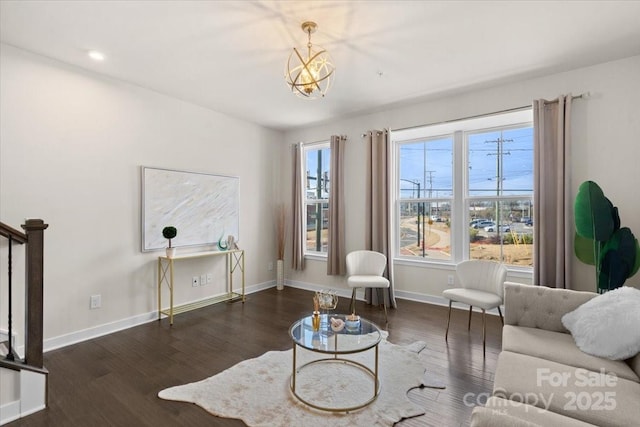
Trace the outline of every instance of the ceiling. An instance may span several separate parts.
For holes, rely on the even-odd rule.
[[[415,102],[481,87],[559,72],[640,54],[640,1],[269,1],[22,1],[0,0],[0,38],[2,42],[271,128],[285,130],[347,116],[374,111],[387,106]],[[335,83],[323,100],[305,100],[294,96],[284,82],[284,65],[293,47],[306,45],[306,35],[299,26],[306,19],[319,23],[311,41],[329,50],[336,65]],[[86,55],[93,48],[106,54],[106,61],[96,63]]]

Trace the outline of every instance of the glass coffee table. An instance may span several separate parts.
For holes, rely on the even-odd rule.
[[[294,396],[303,403],[316,409],[334,412],[350,412],[364,407],[375,401],[380,392],[380,384],[378,372],[378,346],[382,337],[378,326],[362,317],[358,326],[350,329],[345,328],[337,332],[332,330],[329,318],[339,318],[345,321],[346,315],[336,314],[331,315],[325,314],[321,316],[319,330],[314,330],[312,316],[308,316],[294,322],[288,331],[293,341],[293,361],[290,388]],[[316,401],[296,388],[296,378],[305,369],[318,364],[323,364],[323,371],[327,376],[331,375],[332,364],[345,364],[355,367],[365,374],[371,382],[370,388],[354,390],[353,394],[359,394],[347,402],[322,402]],[[374,353],[373,368],[363,363],[345,357],[364,352],[372,349]],[[297,353],[299,347],[322,356],[298,366]],[[317,387],[331,387],[321,382],[317,382]],[[325,394],[333,391],[326,390]]]

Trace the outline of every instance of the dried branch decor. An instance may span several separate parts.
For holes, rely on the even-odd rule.
[[[286,215],[285,206],[282,204],[278,206],[276,213],[276,227],[277,249],[277,260],[284,260],[285,245],[286,241]]]

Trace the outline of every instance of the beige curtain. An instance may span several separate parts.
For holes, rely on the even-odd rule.
[[[331,136],[330,149],[331,161],[330,159],[329,204],[328,214],[329,218],[327,268],[327,275],[344,275],[346,271],[345,227],[344,190],[344,153],[346,142],[346,136]]]
[[[295,270],[304,270],[304,249],[306,242],[306,233],[304,229],[305,202],[304,198],[305,184],[305,171],[302,170],[303,160],[303,146],[301,142],[293,146],[293,195],[292,204],[293,208],[292,233],[293,240],[292,249],[292,268]]]
[[[533,208],[534,230],[534,284],[562,288],[571,288],[570,266],[573,252],[573,231],[570,177],[570,122],[572,97],[570,94],[551,101],[535,100],[533,104],[534,116],[534,204]]]
[[[391,183],[390,158],[391,150],[388,131],[374,131],[366,132],[364,137],[367,152],[366,199],[366,215],[365,248],[382,253],[387,257],[387,267],[384,275],[390,280],[390,286],[384,297],[388,306],[397,308],[394,294],[393,275],[393,269],[391,209]],[[365,294],[368,303],[376,305],[382,303],[378,298],[378,294],[369,288]]]

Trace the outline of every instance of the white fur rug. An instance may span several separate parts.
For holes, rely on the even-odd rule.
[[[410,402],[405,394],[411,389],[421,386],[425,369],[419,359],[418,353],[426,346],[423,342],[416,342],[408,346],[398,346],[383,340],[379,345],[379,371],[381,390],[377,399],[367,407],[348,414],[314,410],[300,402],[292,395],[289,385],[292,368],[292,351],[270,351],[257,358],[243,361],[219,374],[198,382],[161,390],[158,395],[162,399],[195,403],[214,415],[221,417],[242,419],[250,427],[297,426],[321,427],[392,426],[402,419],[423,415],[424,411]],[[372,379],[360,370],[347,364],[333,363],[329,365],[323,363],[306,366],[296,377],[296,390],[307,398],[330,404],[332,399],[347,399],[348,394],[340,394],[341,389],[358,390],[366,396],[373,393]],[[370,350],[364,353],[351,355],[350,359],[373,366],[374,352]],[[297,366],[320,356],[299,348]],[[330,383],[324,385],[319,378],[330,378]]]

